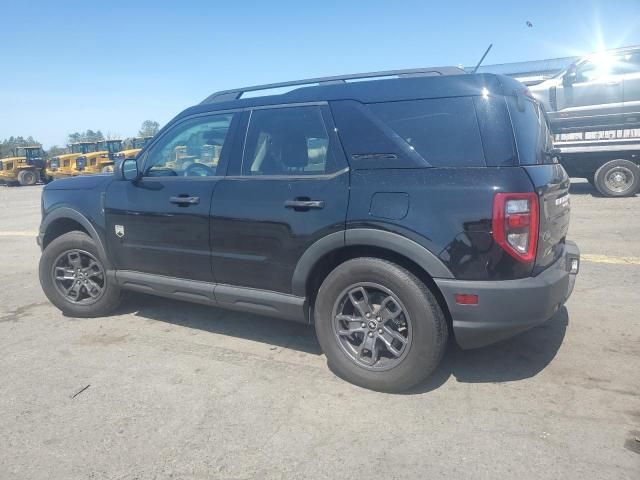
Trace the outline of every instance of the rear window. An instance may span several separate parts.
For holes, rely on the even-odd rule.
[[[552,137],[550,132],[545,114],[540,105],[536,102],[523,95],[506,97],[515,135],[519,160],[520,165],[532,165],[548,163],[554,163],[553,158],[546,153],[552,148]]]
[[[467,167],[486,166],[472,97],[458,97],[368,104],[371,111],[405,141],[431,165],[437,167]]]

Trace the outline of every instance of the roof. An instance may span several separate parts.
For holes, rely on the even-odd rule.
[[[559,58],[532,61],[518,62],[480,66],[478,70],[479,73],[492,73],[511,76],[538,73],[546,73],[559,72],[567,68],[582,57],[563,57]],[[471,66],[464,69],[467,70],[472,70]]]
[[[584,58],[589,58],[592,54],[581,56],[572,56],[538,60],[497,64],[480,66],[477,73],[492,73],[511,76],[520,77],[527,75],[546,74],[546,75],[555,74],[565,70],[571,65]],[[640,49],[640,45],[633,45],[609,50],[605,51],[612,54],[619,53],[623,53]],[[474,67],[465,67],[465,71],[471,72]]]
[[[344,84],[349,81],[356,81],[378,79],[398,78],[412,76],[434,76],[457,75],[465,72],[457,67],[443,66],[445,67],[428,67],[412,69],[379,71],[323,77],[304,79],[282,82],[252,86],[216,92],[205,99],[202,103],[211,103],[230,100],[236,100],[242,98],[244,94],[248,92],[263,91],[296,86],[307,86],[337,84]]]
[[[511,89],[518,85],[513,79],[489,74],[466,74],[461,70],[454,67],[456,71],[451,70],[446,75],[428,76],[403,75],[398,78],[375,78],[365,81],[353,81],[325,82],[310,86],[301,86],[285,93],[255,97],[231,99],[226,95],[213,102],[204,103],[185,109],[177,118],[200,113],[290,103],[302,103],[344,100],[355,100],[365,103],[371,103],[389,101],[398,101],[419,98],[437,98],[459,96],[480,96],[485,88],[494,93],[501,92],[506,83],[512,84]],[[248,90],[238,89],[222,93],[244,91]]]

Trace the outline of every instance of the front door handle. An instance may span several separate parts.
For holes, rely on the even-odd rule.
[[[181,206],[185,206],[199,204],[200,198],[196,196],[188,196],[184,195],[186,196],[173,196],[169,198],[170,203],[176,204]]]
[[[313,200],[306,198],[298,198],[293,200],[287,200],[284,204],[285,208],[291,208],[297,211],[307,211],[311,209],[324,209],[324,201],[318,200]]]
[[[620,85],[620,81],[609,81],[604,84],[607,86],[616,86]]]

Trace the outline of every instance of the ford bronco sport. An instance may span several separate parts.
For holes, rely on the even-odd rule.
[[[177,115],[138,155],[119,164],[114,174],[58,180],[44,188],[39,243],[43,250],[39,270],[41,284],[49,300],[67,315],[78,317],[105,316],[116,307],[125,289],[314,324],[320,343],[334,372],[355,384],[382,391],[400,391],[417,384],[436,369],[451,335],[462,348],[482,347],[537,325],[552,317],[571,294],[580,262],[577,246],[566,239],[569,221],[569,178],[554,156],[546,117],[523,85],[509,78],[490,74],[468,75],[453,67],[329,77],[220,92]],[[287,93],[270,94],[270,88],[289,88]]]

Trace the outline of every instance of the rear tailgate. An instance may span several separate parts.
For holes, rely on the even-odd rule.
[[[570,214],[569,192],[570,180],[564,168],[557,163],[547,117],[542,108],[530,95],[525,86],[521,89],[514,91],[512,96],[506,97],[515,137],[519,163],[526,171],[531,179],[539,198],[540,225],[536,259],[533,274],[535,275],[552,264],[563,254],[565,238],[567,234]]]
[[[570,215],[569,178],[563,167],[558,164],[547,164],[545,165],[537,165],[523,166],[531,179],[539,196],[539,204],[540,220],[537,253],[533,274],[535,275],[549,266],[562,256],[564,248],[564,242],[568,232]]]

